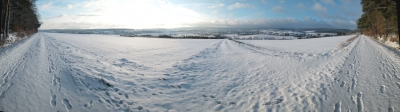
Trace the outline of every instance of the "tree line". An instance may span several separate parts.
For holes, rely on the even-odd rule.
[[[38,0],[1,0],[0,9],[0,20],[1,18],[0,25],[0,31],[2,35],[0,38],[0,46],[5,43],[6,39],[9,37],[9,33],[12,32],[16,32],[18,37],[23,38],[23,37],[31,35],[37,32],[41,24],[39,21],[40,15],[38,14],[38,10],[36,6],[36,1]]]
[[[396,4],[396,0],[361,0],[363,14],[362,15],[357,21],[358,29],[362,31],[364,34],[375,37],[381,37],[385,39],[392,35],[398,35],[398,25]]]

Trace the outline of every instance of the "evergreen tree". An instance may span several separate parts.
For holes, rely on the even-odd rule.
[[[5,42],[9,32],[17,32],[19,37],[22,37],[30,35],[37,32],[41,24],[39,21],[40,16],[37,12],[37,8],[35,4],[36,0],[1,0],[0,9],[1,17],[0,15],[1,20],[0,25],[0,31],[3,35],[0,39],[0,45]]]
[[[381,37],[385,37],[385,38],[391,34],[398,34],[397,16],[396,1],[397,0],[361,0],[363,14],[362,15],[358,20],[357,22],[358,28],[359,29],[365,34],[376,37],[380,36]]]

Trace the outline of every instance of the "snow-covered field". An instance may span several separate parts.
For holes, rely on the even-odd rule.
[[[90,35],[43,33],[40,33],[21,41],[0,50],[0,111],[124,111],[176,111],[180,112],[193,111],[201,112],[206,111],[317,111],[398,111],[400,103],[400,75],[398,70],[400,66],[400,57],[366,36],[361,36],[346,46],[342,46],[343,42],[356,35],[300,40],[244,40],[236,41],[224,39],[219,40],[185,39],[134,38],[106,35]]]
[[[238,37],[238,39],[248,39],[252,40],[250,39],[259,40],[289,40],[298,39],[298,37],[288,36],[283,36],[269,35],[258,34],[254,35],[246,35]]]
[[[330,55],[330,53],[336,52],[341,49],[342,49],[339,45],[344,42],[348,39],[355,36],[356,35],[352,35],[348,36],[328,37],[313,39],[309,39],[289,40],[284,41],[280,40],[240,40],[243,42],[264,48],[274,52],[281,52],[296,53],[306,55],[323,55],[325,54]]]
[[[291,40],[298,39],[298,37],[290,36],[286,36],[270,35],[258,34],[250,35],[246,35],[230,34],[224,34],[226,35],[222,35],[227,37],[229,38],[243,40]]]

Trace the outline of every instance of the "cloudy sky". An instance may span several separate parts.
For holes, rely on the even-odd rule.
[[[84,29],[107,28],[132,28],[136,29],[153,28],[167,28],[190,27],[255,27],[278,28],[336,28],[355,29],[357,20],[362,14],[361,9],[360,0],[39,0],[37,3],[43,24],[40,29]]]

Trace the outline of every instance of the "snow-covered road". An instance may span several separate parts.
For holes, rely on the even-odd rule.
[[[340,69],[340,71],[335,79],[335,84],[326,91],[328,97],[330,102],[336,102],[335,106],[336,110],[340,110],[340,106],[344,110],[379,112],[385,111],[394,112],[395,107],[399,112],[400,98],[400,77],[399,54],[394,53],[370,38],[363,36],[362,35],[353,49]],[[323,108],[328,108],[327,105]]]
[[[141,111],[349,111],[399,111],[397,107],[400,103],[400,91],[399,56],[378,43],[362,35],[349,45],[341,43],[356,35],[347,36],[300,40],[263,40],[243,41],[221,40],[171,39],[147,38],[133,38],[103,35],[87,35],[44,33],[39,33],[29,38],[0,50],[0,111],[8,111]]]

